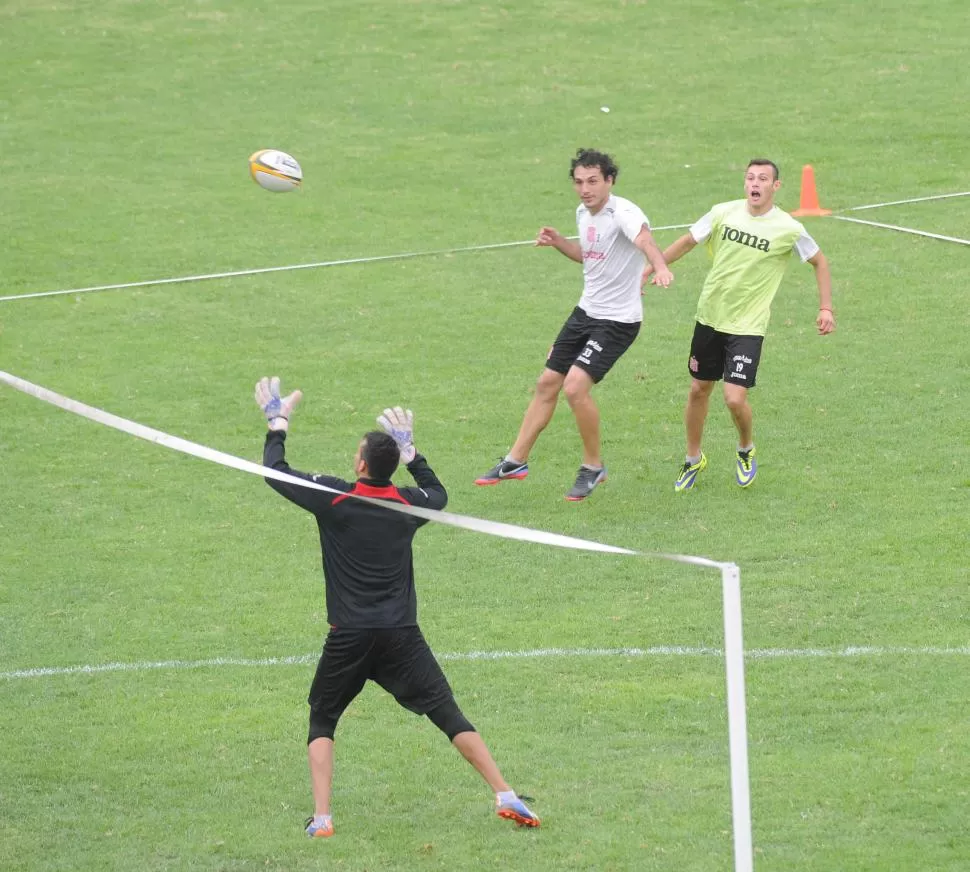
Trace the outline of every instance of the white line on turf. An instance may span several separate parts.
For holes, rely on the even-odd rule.
[[[336,266],[360,264],[490,250],[536,244],[534,240],[478,245],[453,248],[354,258],[293,265],[289,265],[178,277],[59,290],[0,296],[0,302],[56,296],[81,294],[100,291],[140,288],[171,284],[240,277],[279,272],[302,270]],[[652,228],[656,230],[662,230],[686,228],[689,224],[679,224]]]
[[[919,197],[879,203],[844,208],[836,211],[840,212],[865,210],[897,205],[939,200],[958,197],[970,196],[970,191],[966,192],[951,193]]]
[[[0,296],[0,302],[68,295],[75,295],[93,292],[151,287],[172,284],[197,282],[208,280],[241,277],[280,272],[369,263],[516,247],[534,244],[534,239],[503,243],[487,244],[377,256],[373,256],[241,270],[104,285]],[[887,206],[939,200],[970,195],[970,192],[957,192],[847,207],[836,211],[841,212],[866,210]],[[690,223],[658,226],[652,229],[656,231],[688,228]]]
[[[162,432],[68,398],[0,370],[0,381],[22,392],[62,409],[161,446],[241,471],[303,487],[339,494],[345,493],[315,482],[293,476]],[[544,531],[447,512],[432,510],[351,494],[352,498],[376,505],[383,509],[419,517],[431,521],[503,538],[578,550],[657,558],[676,562],[717,569],[734,566],[702,557],[639,551]]]
[[[56,667],[38,667],[0,672],[0,679],[11,680],[66,676],[173,670],[177,671],[217,668],[261,668],[316,664],[320,653],[291,656],[264,658],[239,658],[223,657],[198,660],[168,660],[149,662],[113,663]],[[657,658],[676,657],[723,658],[723,649],[712,647],[655,646],[651,647],[593,648],[545,648],[526,650],[453,652],[435,655],[443,662],[494,661],[530,659],[572,659],[596,657]],[[970,656],[970,646],[945,647],[923,646],[848,646],[840,648],[783,648],[753,649],[745,652],[745,660],[810,659],[814,658],[845,659],[850,658]]]
[[[910,234],[944,241],[948,241],[970,246],[970,240],[966,239],[937,234],[906,227],[854,218],[840,215],[833,215],[832,218],[838,220],[888,229]]]

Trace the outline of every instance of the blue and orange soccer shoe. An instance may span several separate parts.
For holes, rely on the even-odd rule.
[[[525,804],[521,798],[513,794],[510,798],[503,799],[497,796],[496,801],[496,812],[499,817],[515,822],[520,827],[536,828],[540,826],[540,820]]]
[[[315,838],[327,838],[334,835],[334,828],[330,814],[308,818],[305,824],[305,831],[308,837]]]

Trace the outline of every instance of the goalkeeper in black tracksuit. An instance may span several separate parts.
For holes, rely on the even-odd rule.
[[[266,416],[269,428],[264,447],[263,466],[324,486],[326,491],[266,478],[272,488],[316,517],[322,548],[329,630],[308,698],[310,708],[308,754],[315,809],[305,828],[311,837],[328,837],[334,832],[330,809],[335,731],[341,716],[369,679],[379,684],[407,709],[429,718],[482,776],[496,794],[496,813],[523,826],[539,826],[539,820],[506,783],[484,742],[460,710],[447,681],[418,626],[411,543],[416,530],[427,520],[371,504],[354,496],[368,497],[394,504],[441,510],[447,503],[447,492],[424,458],[413,448],[413,415],[399,408],[385,410],[377,420],[385,432],[373,431],[363,436],[354,458],[355,482],[293,470],[284,459],[289,415],[303,396],[298,390],[281,398],[278,377],[261,379],[256,386],[256,401]],[[398,489],[390,479],[402,459],[418,486]]]

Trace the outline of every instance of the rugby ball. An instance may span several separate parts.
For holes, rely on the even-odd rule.
[[[284,152],[272,149],[262,149],[250,156],[249,161],[250,175],[262,187],[267,190],[280,193],[295,190],[301,186],[303,175],[300,165],[295,158]]]

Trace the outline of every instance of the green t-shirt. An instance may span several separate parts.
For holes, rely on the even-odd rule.
[[[721,332],[739,335],[765,335],[770,317],[770,306],[789,262],[793,250],[797,250],[803,261],[815,256],[819,248],[800,223],[776,206],[762,216],[751,216],[745,199],[717,204],[689,229],[692,237],[698,243],[705,242],[714,261],[704,283],[698,304],[696,320]]]

